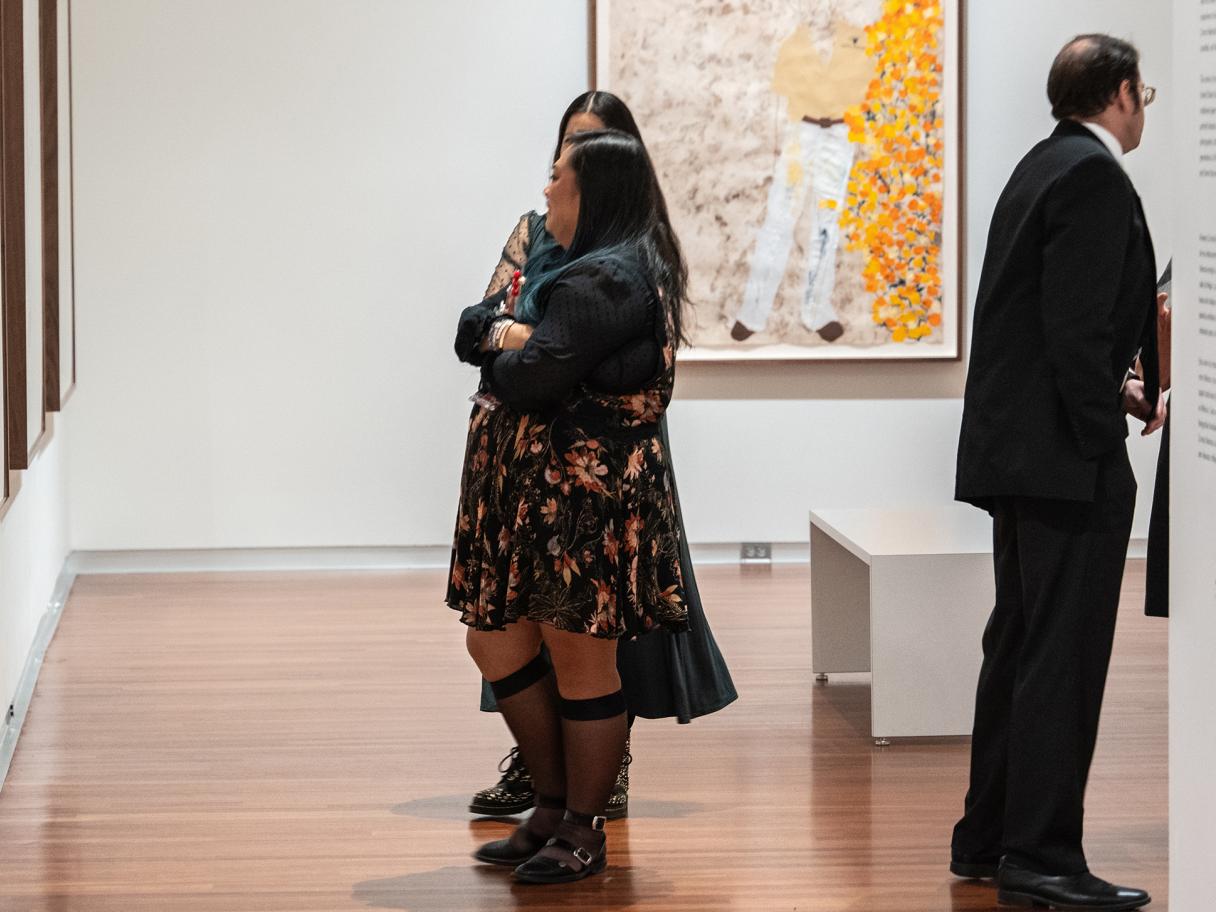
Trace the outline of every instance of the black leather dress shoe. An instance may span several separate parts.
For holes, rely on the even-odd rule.
[[[531,859],[547,841],[544,837],[537,837],[527,830],[526,823],[521,825],[522,832],[520,841],[523,845],[515,846],[510,837],[486,843],[473,853],[473,857],[482,863],[515,867]]]
[[[1041,875],[1008,863],[1002,863],[997,875],[998,901],[1005,904],[1024,906],[1044,906],[1064,912],[1088,912],[1092,910],[1105,910],[1109,912],[1129,912],[1140,908],[1150,902],[1150,896],[1145,891],[1113,885],[1089,873],[1066,876]]]
[[[968,856],[956,856],[951,859],[949,868],[950,872],[959,878],[974,879],[994,879],[997,875],[999,864],[999,858],[993,858],[987,859]]]

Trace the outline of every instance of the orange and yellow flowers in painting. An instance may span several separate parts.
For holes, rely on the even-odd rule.
[[[943,54],[944,17],[942,0],[884,0],[882,16],[866,30],[868,54],[876,59],[878,75],[870,85],[863,104],[846,112],[850,140],[859,145],[859,156],[853,167],[841,223],[848,248],[865,253],[864,281],[866,290],[873,295],[872,320],[887,328],[894,343],[917,343],[940,331],[942,319],[942,270],[941,253],[944,167]]]

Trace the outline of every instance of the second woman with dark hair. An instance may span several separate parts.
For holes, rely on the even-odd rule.
[[[684,630],[688,619],[680,567],[680,533],[667,452],[657,425],[670,400],[685,294],[685,269],[649,158],[636,138],[612,130],[571,135],[547,186],[547,228],[564,251],[563,268],[539,282],[535,292],[543,316],[521,351],[493,351],[510,327],[492,300],[464,311],[457,348],[470,361],[488,346],[482,368],[484,383],[518,418],[512,444],[493,473],[469,471],[492,456],[470,449],[461,504],[478,512],[460,519],[457,553],[477,554],[477,559],[454,560],[448,602],[468,625],[467,644],[529,764],[537,792],[536,811],[511,837],[483,846],[476,856],[484,862],[515,865],[518,879],[544,883],[574,881],[602,870],[606,862],[603,815],[626,741],[626,706],[616,666],[617,641],[659,629]],[[492,513],[510,518],[497,528],[481,520]],[[539,653],[543,641],[553,666]]]
[[[737,699],[733,683],[704,613],[687,544],[681,527],[681,568],[689,614],[689,630],[676,634],[665,633],[623,642],[618,650],[617,660],[631,725],[634,717],[653,719],[673,717],[682,723],[717,711]],[[534,290],[543,286],[542,278],[560,264],[565,253],[545,227],[545,214],[530,212],[521,218],[505,247],[486,294],[487,299],[510,285],[514,270],[521,270],[527,282],[513,309],[517,323],[506,346],[518,348],[541,316]],[[611,92],[589,91],[575,98],[562,115],[552,160],[556,163],[565,140],[571,135],[598,129],[617,129],[643,142],[639,129],[626,103]],[[529,769],[516,748],[512,748],[501,767],[502,776],[496,784],[475,793],[469,807],[472,813],[490,816],[511,816],[531,809],[536,798]],[[495,449],[494,437],[514,434],[514,425],[505,408],[489,416],[475,411],[473,419],[479,441],[485,435],[487,452]],[[628,807],[629,766],[632,758],[628,742],[605,814],[609,820],[626,815]],[[483,681],[481,710],[494,711],[498,708],[488,683]],[[665,447],[668,443],[666,417],[659,424]],[[679,496],[673,474],[671,491],[678,506]],[[666,211],[659,213],[661,224],[669,223]]]

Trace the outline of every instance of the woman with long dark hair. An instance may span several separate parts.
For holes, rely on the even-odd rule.
[[[618,668],[626,697],[630,727],[635,716],[653,719],[672,717],[683,723],[719,710],[737,699],[733,682],[704,615],[685,535],[680,527],[681,567],[689,612],[689,630],[674,635],[663,631],[652,637],[623,641],[618,650]],[[517,324],[503,342],[508,349],[521,346],[540,317],[534,293],[541,278],[559,264],[564,252],[544,226],[545,214],[531,211],[523,216],[508,240],[484,297],[488,298],[510,286],[514,271],[520,270],[524,278],[522,293],[512,307]],[[574,98],[561,118],[553,160],[559,157],[565,138],[575,133],[606,128],[620,130],[642,141],[637,123],[625,102],[610,92],[591,91]],[[500,765],[501,776],[497,783],[474,794],[469,806],[470,812],[491,817],[523,813],[534,806],[535,791],[529,769],[515,746]],[[630,765],[633,759],[628,741],[605,815],[609,820],[627,815]],[[472,420],[478,425],[478,436],[486,435],[488,450],[497,429],[510,425],[510,419],[503,413],[479,415],[476,409]],[[489,683],[483,681],[481,710],[496,711],[497,707]],[[668,443],[666,417],[659,424],[665,447]],[[679,502],[673,475],[673,497]],[[665,210],[660,221],[668,222]]]
[[[462,313],[456,348],[466,360],[481,361],[484,386],[515,417],[515,433],[491,454],[478,436],[468,451],[448,601],[468,627],[467,644],[532,772],[537,809],[510,837],[484,845],[475,855],[482,862],[514,865],[517,879],[537,883],[565,883],[600,872],[606,864],[604,814],[625,747],[627,707],[616,665],[617,642],[659,629],[686,630],[689,617],[680,565],[680,523],[659,422],[670,400],[686,295],[686,270],[648,154],[635,136],[599,129],[568,137],[547,187],[546,228],[563,251],[560,265],[533,285],[540,319],[520,350],[503,350],[502,342],[516,322],[499,310],[506,291]]]

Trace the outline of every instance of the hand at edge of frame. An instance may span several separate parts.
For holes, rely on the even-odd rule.
[[[1145,423],[1145,427],[1141,432],[1141,436],[1148,436],[1160,429],[1164,425],[1168,412],[1168,405],[1167,398],[1163,390],[1159,395],[1156,407],[1151,417]]]

